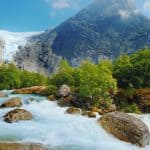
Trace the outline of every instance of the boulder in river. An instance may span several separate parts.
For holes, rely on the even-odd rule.
[[[14,107],[21,107],[23,105],[22,102],[21,98],[17,97],[13,97],[15,98],[12,98],[0,105],[2,106],[0,106],[1,108]]]
[[[66,113],[71,114],[80,114],[81,113],[81,109],[75,107],[71,107],[67,109],[66,112]]]
[[[91,111],[85,111],[81,114],[84,116],[88,116],[90,118],[96,118],[96,113]]]
[[[49,149],[45,146],[41,144],[31,143],[0,143],[0,150],[47,150]]]
[[[22,109],[17,109],[13,110],[4,115],[4,121],[10,123],[16,122],[20,120],[31,120],[32,119],[32,115],[29,111]]]
[[[150,135],[148,127],[140,120],[132,116],[125,113],[119,112],[111,112],[113,113],[108,113],[102,116],[98,121],[103,127],[104,129],[115,136],[121,140],[135,144],[139,146],[143,147],[149,144],[150,144]]]
[[[14,90],[14,92],[12,93],[17,94],[39,94],[43,93],[46,89],[46,87],[44,86],[35,86],[33,87],[23,88]]]

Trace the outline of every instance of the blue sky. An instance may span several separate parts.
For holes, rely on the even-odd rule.
[[[48,28],[52,28],[56,26],[68,18],[74,15],[75,14],[84,7],[85,7],[93,0],[0,0],[0,28],[1,30],[16,31],[20,32],[21,31],[42,31]],[[150,16],[150,0],[133,0],[136,4],[138,7],[138,11],[142,11],[145,15]]]

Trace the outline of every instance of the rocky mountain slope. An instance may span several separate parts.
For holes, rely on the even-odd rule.
[[[132,53],[137,50],[146,46],[150,48],[150,20],[143,15],[137,12],[132,0],[95,0],[94,2],[74,16],[52,30],[48,30],[40,35],[32,37],[30,40],[30,44],[26,45],[26,47],[21,47],[15,58],[20,67],[26,67],[26,61],[30,62],[34,61],[35,67],[40,65],[42,69],[48,72],[54,71],[56,67],[61,58],[65,58],[74,66],[78,65],[81,60],[89,58],[96,63],[103,58],[108,58],[113,59],[123,53]],[[30,50],[33,49],[33,51]]]

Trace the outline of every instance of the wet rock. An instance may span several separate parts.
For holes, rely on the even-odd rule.
[[[81,114],[84,116],[88,116],[90,118],[96,118],[96,113],[94,112],[89,111],[85,111]]]
[[[68,96],[71,92],[71,90],[69,86],[67,85],[62,85],[59,90],[58,93],[58,94],[60,97],[64,97]]]
[[[56,101],[56,97],[54,95],[50,95],[49,97],[48,95],[48,100],[51,101]]]
[[[72,99],[72,95],[71,95],[64,97],[60,98],[57,102],[58,105],[62,107],[68,107],[72,106],[71,103]]]
[[[22,109],[17,109],[13,110],[9,112],[5,115],[4,116],[4,121],[10,123],[16,122],[20,120],[31,120],[32,119],[32,115],[29,111]]]
[[[12,98],[0,105],[2,106],[0,106],[1,108],[14,107],[21,107],[23,105],[22,102],[21,98],[17,97],[13,97],[15,98]]]
[[[102,109],[96,107],[92,107],[91,110],[91,112],[96,112],[100,114],[102,114]]]
[[[112,112],[116,111],[116,105],[115,104],[111,104],[108,108],[108,112]]]
[[[125,113],[117,112],[111,112],[113,113],[108,113],[102,116],[98,121],[98,123],[102,125],[104,129],[108,131],[108,132],[112,134],[121,140],[132,143],[133,144],[139,145],[139,146],[143,147],[149,144],[150,142],[150,135],[148,127],[141,121],[138,119],[132,116]]]
[[[46,89],[46,87],[44,86],[33,86],[35,87],[31,87],[19,89],[14,90],[14,92],[12,93],[17,94],[39,94],[43,93]]]
[[[0,143],[0,150],[47,150],[49,149],[45,146],[41,144],[31,143]]]
[[[81,113],[81,109],[75,107],[71,107],[67,109],[66,112],[66,113],[71,114],[80,114]]]

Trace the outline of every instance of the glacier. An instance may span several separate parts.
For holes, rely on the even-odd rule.
[[[3,61],[13,62],[11,61],[13,61],[13,57],[18,50],[18,46],[22,46],[26,45],[27,41],[28,43],[29,38],[35,35],[41,34],[42,32],[43,31],[39,32],[11,32],[3,30],[0,30],[0,38],[4,41],[5,45],[4,44],[4,49],[2,49]]]

